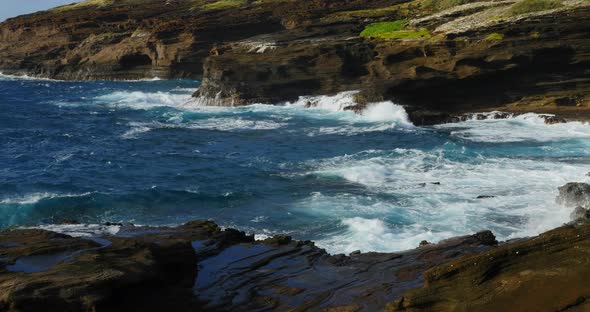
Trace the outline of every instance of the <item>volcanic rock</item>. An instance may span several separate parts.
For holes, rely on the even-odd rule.
[[[574,207],[578,206],[589,207],[590,201],[590,184],[582,183],[570,183],[558,188],[559,194],[556,200],[559,204],[570,207]]]

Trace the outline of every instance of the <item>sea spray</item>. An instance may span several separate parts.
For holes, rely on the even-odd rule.
[[[160,107],[179,107],[190,99],[190,95],[185,93],[178,94],[169,92],[157,92],[153,93],[136,91],[131,92],[117,91],[109,94],[98,96],[94,99],[96,102],[105,104],[114,107],[124,107],[134,109],[150,109]]]
[[[452,135],[474,141],[485,142],[509,142],[532,141],[545,142],[577,139],[590,138],[590,127],[587,123],[579,122],[575,122],[547,124],[545,116],[532,113],[528,113],[506,118],[498,119],[490,117],[482,120],[472,119],[462,123],[436,125],[436,129],[444,129],[452,131]]]

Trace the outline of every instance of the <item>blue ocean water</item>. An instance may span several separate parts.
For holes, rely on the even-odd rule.
[[[415,127],[408,121],[403,108],[390,102],[378,103],[361,115],[341,110],[342,105],[352,100],[352,93],[316,98],[317,107],[305,108],[305,101],[276,106],[262,104],[235,108],[201,106],[190,97],[198,85],[196,81],[77,82],[28,79],[0,76],[0,228],[60,223],[68,219],[90,224],[109,222],[130,222],[143,225],[174,225],[195,219],[211,219],[223,226],[235,227],[260,236],[287,233],[298,239],[311,239],[332,252],[401,250],[414,247],[422,240],[434,241],[490,228],[502,239],[535,234],[566,222],[570,211],[555,204],[556,188],[569,181],[589,181],[586,173],[590,171],[590,126],[582,123],[546,125],[538,115],[529,114],[505,120],[477,120],[433,127]],[[494,198],[477,199],[482,194]]]

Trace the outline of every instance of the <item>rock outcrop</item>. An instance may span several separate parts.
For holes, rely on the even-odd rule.
[[[556,200],[559,204],[570,207],[582,206],[590,208],[590,184],[584,183],[568,183],[563,186],[558,188],[559,194]]]
[[[127,225],[107,225],[108,231],[86,230],[84,225],[61,226],[62,231],[70,228],[79,238],[39,229],[11,229],[0,232],[0,310],[5,311],[163,311],[382,311],[498,311],[552,311],[569,308],[585,309],[590,290],[584,286],[590,274],[587,255],[590,250],[590,225],[586,223],[565,226],[536,237],[498,244],[493,234],[487,231],[468,236],[449,239],[436,244],[425,243],[413,250],[396,253],[367,253],[355,252],[348,255],[330,255],[310,242],[293,241],[289,236],[277,236],[261,241],[254,241],[253,237],[232,229],[222,230],[210,221],[195,221],[176,228],[152,228]]]
[[[497,243],[490,232],[456,238],[403,253],[388,254],[372,253],[331,256],[311,242],[298,242],[285,235],[255,242],[252,237],[231,229],[222,230],[212,222],[195,221],[176,228],[151,228],[128,226],[107,226],[117,228],[117,234],[89,234],[80,238],[38,229],[16,229],[0,232],[0,311],[124,311],[128,310],[159,311],[166,309],[176,311],[250,311],[263,309],[281,311],[294,309],[313,310],[344,308],[369,311],[383,308],[391,299],[422,284],[422,272],[443,262],[489,250]],[[79,233],[85,227],[81,225],[70,225]]]
[[[587,224],[583,226],[565,226],[548,232],[527,240],[504,244],[494,249],[472,257],[467,257],[441,265],[424,273],[424,287],[410,291],[388,305],[385,311],[587,311],[590,307],[590,290],[587,286],[587,280],[590,276],[590,260],[588,253],[590,246],[590,228]]]

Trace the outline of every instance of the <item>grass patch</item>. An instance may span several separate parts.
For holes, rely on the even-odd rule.
[[[510,9],[509,14],[513,16],[536,12],[549,10],[561,7],[562,5],[562,0],[524,0],[513,5]]]
[[[491,33],[493,34],[489,34],[485,39],[487,40],[496,41],[503,40],[505,36],[503,34],[499,33]]]
[[[408,25],[409,21],[407,20],[399,20],[391,22],[381,22],[369,24],[365,28],[360,34],[361,37],[377,37],[389,33],[403,30]]]
[[[221,0],[219,1],[201,6],[201,10],[202,9],[206,11],[215,10],[219,10],[231,8],[234,8],[242,6],[248,3],[248,1],[246,0]]]
[[[398,20],[391,22],[383,22],[375,23],[367,25],[363,31],[360,34],[361,37],[367,37],[385,39],[424,39],[431,38],[431,34],[429,30],[425,29],[405,29],[409,22],[408,20]]]

